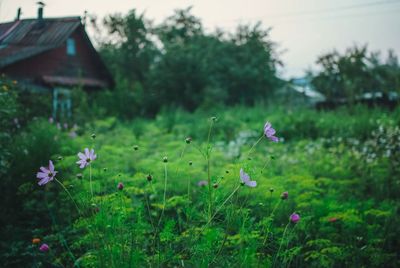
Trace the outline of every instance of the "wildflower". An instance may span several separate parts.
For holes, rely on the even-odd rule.
[[[94,150],[92,148],[89,152],[89,149],[85,147],[84,154],[80,152],[78,154],[78,158],[79,156],[80,160],[76,162],[79,166],[80,165],[79,167],[83,169],[84,168],[90,164],[90,163],[96,159],[96,154],[94,154]]]
[[[208,182],[206,180],[202,180],[198,182],[198,186],[201,187],[208,185]]]
[[[119,182],[117,186],[118,191],[119,190],[123,190],[124,186],[125,185],[121,182]]]
[[[288,199],[288,192],[286,191],[287,192],[283,192],[281,195],[281,199],[284,200]]]
[[[42,244],[39,248],[40,251],[44,252],[48,252],[50,248],[49,247],[47,244]]]
[[[32,240],[32,244],[39,244],[41,241],[41,239],[39,238],[33,238]]]
[[[191,143],[192,139],[191,137],[187,137],[185,140],[186,143],[189,144]]]
[[[266,123],[264,127],[264,135],[269,139],[274,142],[278,142],[280,140],[275,136],[274,135],[276,132],[274,128],[273,129],[271,123],[267,122]]]
[[[151,174],[148,174],[147,177],[147,179],[149,182],[152,181],[153,178]]]
[[[57,171],[55,171],[53,163],[50,159],[49,161],[49,165],[46,169],[46,167],[40,167],[40,172],[37,173],[37,178],[41,180],[37,183],[41,186],[46,184],[54,179],[56,174],[57,174]]]
[[[256,181],[252,181],[250,180],[250,176],[246,173],[244,171],[242,167],[240,170],[240,179],[243,184],[253,188],[257,186],[257,182]]]
[[[330,222],[332,223],[338,221],[338,218],[334,217],[330,218],[329,217],[328,222]]]
[[[290,215],[290,221],[294,223],[297,223],[300,219],[300,218],[299,214],[295,213],[294,213]]]

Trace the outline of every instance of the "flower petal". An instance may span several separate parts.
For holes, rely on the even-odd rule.
[[[52,161],[50,159],[49,162],[49,168],[50,172],[54,173],[55,169]]]
[[[279,138],[275,136],[270,136],[272,137],[269,137],[271,141],[275,142],[279,142]]]
[[[40,167],[40,170],[45,173],[49,173],[50,172],[47,168],[43,167]]]
[[[38,183],[39,187],[40,186],[47,184],[49,182],[49,178],[45,178],[41,179]]]
[[[80,159],[84,159],[87,157],[81,152],[80,153],[79,151],[78,156]]]
[[[48,173],[40,172],[38,172],[36,176],[37,178],[42,179],[48,177]]]
[[[244,183],[246,184],[246,185],[253,188],[257,186],[257,182],[255,181],[249,181]]]
[[[270,122],[266,122],[264,126],[264,132],[265,132],[271,127],[271,123]]]
[[[242,167],[240,170],[240,177],[241,181],[245,183],[249,181],[250,180],[250,176],[246,173],[244,171]]]
[[[84,151],[86,158],[90,158],[90,153],[88,148],[85,148]]]

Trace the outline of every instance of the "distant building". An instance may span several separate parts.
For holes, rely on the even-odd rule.
[[[71,116],[71,88],[80,87],[88,91],[114,87],[114,82],[110,73],[92,44],[79,17],[49,18],[43,18],[43,5],[38,10],[38,17],[34,19],[26,19],[20,20],[20,9],[15,21],[0,24],[0,72],[18,81],[23,88],[36,91],[47,91],[53,95],[53,117]]]

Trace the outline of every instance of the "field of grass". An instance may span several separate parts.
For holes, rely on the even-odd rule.
[[[394,267],[400,266],[398,251],[400,245],[397,238],[400,231],[398,193],[399,189],[400,133],[400,110],[386,111],[361,107],[328,112],[319,112],[311,110],[283,110],[260,107],[249,108],[237,107],[222,111],[188,113],[179,111],[165,111],[153,120],[138,119],[132,122],[121,122],[114,118],[107,118],[86,124],[75,129],[78,137],[71,137],[70,131],[58,130],[55,124],[39,120],[31,124],[29,131],[15,139],[28,152],[51,149],[50,159],[54,162],[58,183],[54,180],[43,186],[38,186],[34,178],[40,166],[47,166],[48,161],[39,158],[41,165],[27,167],[32,181],[19,186],[18,193],[25,200],[24,213],[32,217],[30,236],[42,240],[31,245],[29,240],[12,245],[16,251],[5,258],[7,264],[19,264],[28,261],[35,267],[180,267]],[[93,149],[98,157],[82,170],[77,165],[78,155],[86,148]],[[271,122],[281,142],[275,143],[262,136],[265,121]],[[240,172],[241,167],[258,185],[253,188],[241,184]],[[30,156],[21,149],[20,158],[23,163]],[[297,223],[289,218],[294,212],[301,217]],[[49,250],[37,250],[44,243],[49,246]],[[282,198],[282,192],[288,192],[288,198]],[[35,214],[48,216],[37,219]]]

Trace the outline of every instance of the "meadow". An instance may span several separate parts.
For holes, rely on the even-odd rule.
[[[20,220],[8,230],[20,229],[19,233],[4,232],[3,243],[7,242],[8,251],[1,254],[5,266],[62,267],[339,267],[396,267],[400,266],[398,254],[399,214],[400,109],[391,111],[379,108],[355,107],[326,111],[298,108],[287,109],[257,105],[253,107],[238,106],[225,109],[198,110],[192,113],[171,109],[162,111],[156,118],[124,121],[109,117],[81,124],[63,126],[46,119],[33,120],[13,139],[13,168],[10,172],[9,190],[13,190],[12,181],[30,178],[18,183],[15,191],[20,201]],[[55,170],[47,184],[39,186],[36,175],[40,167],[47,167],[50,159],[54,164]],[[265,122],[270,122],[280,142],[273,142],[263,131]],[[75,163],[86,156],[77,157],[86,148],[94,150],[89,162]]]

